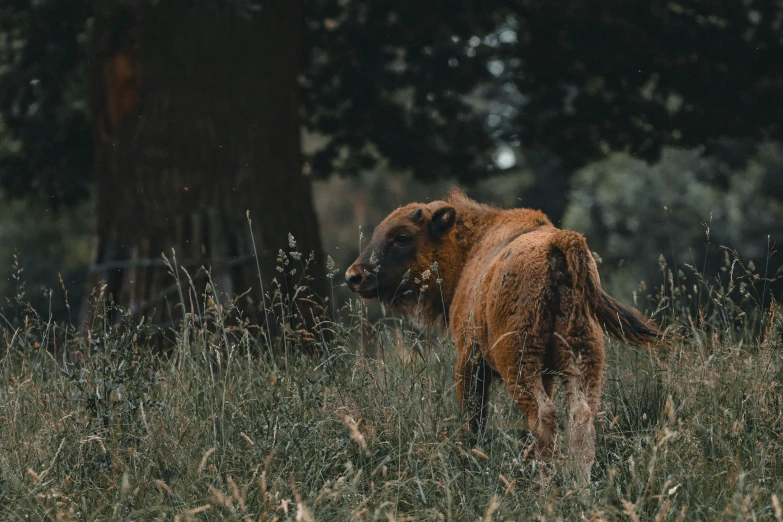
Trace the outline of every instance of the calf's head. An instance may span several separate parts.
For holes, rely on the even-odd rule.
[[[454,207],[443,201],[437,201],[429,204],[410,204],[393,212],[377,226],[370,241],[353,264],[346,271],[345,278],[350,289],[364,298],[376,298],[391,308],[401,309],[415,302],[422,286],[436,287],[438,275],[428,272],[439,259],[442,252],[448,248],[456,220],[456,212]]]

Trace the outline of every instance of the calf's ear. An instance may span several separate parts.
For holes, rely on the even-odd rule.
[[[440,238],[455,224],[456,212],[454,208],[450,206],[444,206],[434,211],[432,219],[429,225],[429,231],[432,238]]]

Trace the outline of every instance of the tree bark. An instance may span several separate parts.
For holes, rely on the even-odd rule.
[[[312,251],[315,257],[309,268],[309,288],[318,296],[326,296],[322,251],[309,180],[302,171],[298,84],[301,50],[301,4],[295,0],[264,0],[259,12],[247,17],[230,8],[195,8],[185,0],[169,0],[115,11],[96,31],[92,76],[96,150],[98,221],[93,264],[87,292],[105,283],[104,293],[136,315],[145,315],[155,324],[170,324],[181,318],[180,295],[160,255],[176,255],[177,261],[193,278],[201,265],[207,268],[219,292],[232,296],[251,291],[241,300],[244,313],[260,323],[269,319],[273,330],[281,321],[265,317],[261,285],[270,296],[278,286],[291,296],[302,283],[302,267],[293,259],[283,275],[275,269],[279,248],[289,253],[288,233],[293,234],[304,261]],[[299,312],[310,327],[317,312],[306,294],[299,293]],[[90,305],[83,306],[83,325],[93,321]],[[199,277],[197,296],[205,288],[207,276],[203,270]],[[186,291],[188,284],[183,270],[178,271]],[[259,281],[255,255],[257,251],[261,277]],[[252,220],[252,235],[246,212]]]

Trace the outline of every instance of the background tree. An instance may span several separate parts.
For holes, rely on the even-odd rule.
[[[293,295],[301,284],[308,253],[316,254],[306,269],[313,278],[309,290],[326,297],[321,247],[308,179],[302,173],[297,77],[299,73],[301,12],[299,2],[269,0],[256,12],[242,13],[232,6],[189,7],[186,2],[174,0],[155,4],[140,4],[98,19],[95,32],[96,46],[92,67],[97,174],[98,232],[90,286],[108,280],[108,290],[133,312],[147,314],[156,308],[158,322],[164,322],[172,307],[165,300],[180,301],[159,255],[177,251],[177,264],[193,272],[203,265],[211,270],[211,278],[218,290],[232,296],[254,288],[253,303],[261,302],[254,255],[257,247],[265,291],[271,295],[275,275],[283,293]],[[292,234],[304,258],[279,274],[275,271],[279,249],[290,250],[288,235]],[[312,325],[310,307],[299,310]],[[250,231],[246,211],[253,220]]]
[[[16,192],[42,192],[58,203],[71,203],[91,185],[87,157],[94,155],[97,227],[89,289],[106,280],[105,292],[135,313],[147,315],[157,324],[176,318],[175,305],[180,299],[160,255],[176,252],[178,265],[187,268],[201,289],[205,283],[198,267],[207,266],[218,291],[231,296],[253,288],[250,316],[261,301],[254,255],[257,247],[265,291],[272,294],[274,276],[284,293],[295,294],[311,251],[316,256],[308,265],[310,291],[327,296],[316,217],[312,204],[309,180],[302,173],[297,79],[301,61],[301,5],[297,2],[268,0],[260,10],[250,3],[203,2],[199,5],[176,0],[154,3],[132,2],[102,10],[96,5],[75,12],[56,2],[42,2],[40,6],[14,5],[7,10],[17,17],[5,28],[8,41],[6,62],[18,67],[3,78],[3,121],[12,145],[3,156],[3,184]],[[303,259],[280,274],[275,270],[279,248],[290,250],[288,233],[294,236]],[[49,136],[36,131],[51,126],[54,136],[75,135],[70,141],[54,141],[43,151],[35,143]],[[61,80],[90,78],[91,91],[82,88],[70,97]],[[81,110],[64,119],[63,127],[55,116],[77,105]],[[58,41],[46,29],[65,19]],[[91,121],[92,143],[84,125]],[[305,307],[300,310],[306,320],[312,311]],[[69,168],[58,171],[56,160]],[[252,218],[252,238],[246,213]],[[71,146],[79,150],[60,154]]]

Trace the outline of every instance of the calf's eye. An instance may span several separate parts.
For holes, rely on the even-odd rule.
[[[402,235],[395,237],[394,242],[396,245],[401,246],[407,246],[411,244],[413,240],[414,239],[410,236]]]

